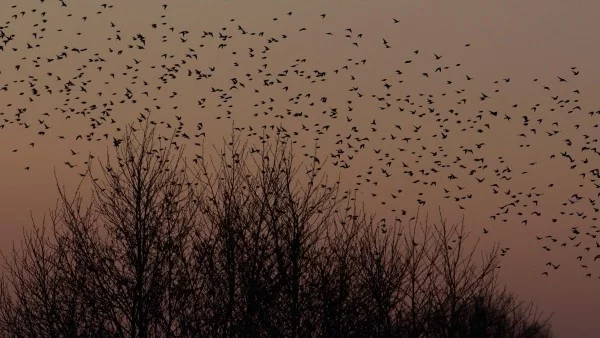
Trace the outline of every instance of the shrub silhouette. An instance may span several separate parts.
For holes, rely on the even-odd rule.
[[[95,177],[90,166],[88,172],[93,191],[87,204],[79,186],[72,199],[59,187],[59,204],[51,214],[51,227],[33,222],[33,230],[25,232],[22,248],[5,255],[5,271],[0,289],[0,332],[3,337],[434,337],[550,337],[549,318],[545,318],[497,285],[498,246],[478,258],[477,243],[469,240],[464,224],[448,225],[441,215],[439,225],[417,217],[406,226],[377,221],[358,207],[355,192],[340,192],[339,181],[330,186],[319,161],[296,167],[290,141],[264,134],[261,150],[250,147],[234,134],[219,152],[217,163],[198,155],[190,165],[174,139],[157,138],[148,121],[135,132],[129,127],[120,142],[115,142],[115,156],[102,163],[102,179]]]

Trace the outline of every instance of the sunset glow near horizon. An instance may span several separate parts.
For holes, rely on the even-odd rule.
[[[545,314],[553,313],[552,324],[556,337],[595,337],[599,328],[595,319],[600,310],[600,215],[600,96],[599,35],[600,3],[552,1],[418,1],[343,2],[301,1],[126,1],[108,1],[27,0],[0,3],[0,190],[0,249],[7,252],[22,239],[22,230],[31,227],[30,211],[38,221],[57,203],[56,179],[72,193],[80,180],[90,153],[102,160],[127,125],[142,117],[157,121],[157,129],[167,137],[181,124],[178,140],[192,160],[204,144],[207,155],[236,129],[256,145],[263,130],[289,135],[297,159],[310,164],[315,146],[331,182],[341,175],[341,190],[358,188],[358,200],[379,218],[401,218],[405,224],[418,213],[437,222],[438,207],[449,222],[464,222],[483,250],[498,242],[504,253],[500,275],[507,288],[525,302],[533,301]]]

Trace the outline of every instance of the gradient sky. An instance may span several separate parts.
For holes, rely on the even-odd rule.
[[[192,144],[204,140],[207,151],[235,126],[260,132],[261,126],[282,125],[294,137],[298,157],[308,161],[316,141],[322,157],[343,150],[341,157],[328,160],[350,168],[328,165],[333,178],[342,172],[343,189],[358,188],[368,210],[382,217],[394,217],[402,209],[414,216],[420,199],[426,202],[420,212],[434,218],[439,205],[449,221],[459,221],[462,216],[483,249],[497,242],[509,250],[502,262],[501,278],[524,302],[532,301],[546,314],[554,313],[552,324],[557,337],[598,337],[600,304],[600,250],[595,237],[600,196],[593,170],[600,167],[599,154],[581,147],[598,148],[600,113],[600,67],[597,62],[600,49],[600,1],[266,1],[169,1],[166,10],[159,1],[65,1],[66,7],[58,0],[1,2],[0,6],[0,30],[12,38],[0,51],[0,93],[0,249],[7,250],[22,237],[22,229],[31,227],[30,210],[37,221],[55,205],[57,194],[54,172],[71,193],[75,188],[89,151],[102,158],[120,128],[150,111],[153,119],[178,126],[177,114],[192,139],[189,143],[190,156],[201,151]],[[194,137],[197,122],[202,122],[206,137]],[[137,33],[145,37],[145,49],[138,49]],[[197,78],[196,70],[211,77]],[[580,233],[570,240],[575,226]],[[64,50],[68,57],[56,59]]]

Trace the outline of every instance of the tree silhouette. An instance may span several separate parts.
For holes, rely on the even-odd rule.
[[[102,178],[95,178],[90,161],[88,172],[93,189],[87,204],[79,186],[72,199],[59,187],[59,203],[51,215],[51,228],[33,223],[33,230],[25,232],[21,249],[4,256],[6,270],[0,285],[0,331],[4,337],[409,337],[550,337],[549,321],[497,285],[498,246],[478,258],[477,243],[470,243],[464,224],[448,225],[440,213],[440,223],[421,222],[418,216],[405,227],[376,220],[357,205],[356,192],[340,192],[339,181],[329,185],[321,160],[295,166],[292,145],[286,138],[264,134],[259,149],[242,142],[234,132],[218,153],[217,162],[198,155],[192,165],[185,162],[184,147],[177,145],[174,134],[170,139],[157,136],[147,120],[135,133],[132,125],[115,147],[115,156],[101,163]]]

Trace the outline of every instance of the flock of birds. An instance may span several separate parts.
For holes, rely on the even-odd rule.
[[[530,84],[544,94],[538,103],[505,103],[510,97],[503,96],[517,80],[507,77],[485,82],[439,51],[413,50],[407,51],[385,36],[370,36],[350,27],[329,27],[327,13],[320,14],[314,27],[297,24],[291,11],[273,19],[271,30],[254,30],[232,18],[220,29],[178,26],[169,16],[170,5],[162,4],[155,22],[135,32],[113,19],[118,3],[99,3],[90,14],[78,15],[65,0],[42,0],[34,5],[2,5],[0,29],[0,133],[15,129],[22,135],[31,134],[31,142],[20,146],[3,143],[2,152],[32,151],[39,142],[57,142],[67,148],[65,166],[77,171],[84,167],[83,148],[89,148],[92,141],[118,145],[124,126],[136,118],[175,132],[175,147],[188,143],[200,146],[216,124],[235,121],[236,130],[261,140],[265,129],[298,143],[304,149],[315,143],[329,153],[328,160],[307,150],[301,150],[308,161],[330,165],[346,173],[343,178],[360,187],[369,200],[391,208],[396,222],[409,212],[394,207],[408,202],[424,208],[450,202],[460,210],[481,209],[480,203],[498,203],[480,232],[488,235],[494,224],[546,222],[568,227],[569,234],[546,233],[535,235],[540,250],[555,252],[566,246],[578,252],[572,258],[589,278],[600,265],[600,244],[598,224],[600,185],[598,130],[600,110],[586,109],[579,99],[583,94],[574,86],[580,71],[575,66],[545,80],[533,79]],[[325,39],[325,44],[350,51],[351,55],[327,57],[324,49],[319,59],[285,56],[298,39]],[[541,182],[548,171],[560,172],[568,183]],[[541,273],[546,276],[561,267],[561,261],[548,261]],[[392,52],[398,64],[387,66],[376,58]],[[559,205],[548,197],[554,193],[563,198]],[[90,126],[86,132],[62,126]],[[399,25],[402,20],[389,17],[389,26]],[[183,123],[193,112],[193,125]],[[24,170],[30,173],[36,169],[26,163]],[[411,94],[410,88],[424,87]],[[380,77],[377,68],[386,67]],[[468,52],[470,43],[460,47]],[[68,22],[72,29],[60,28]]]

